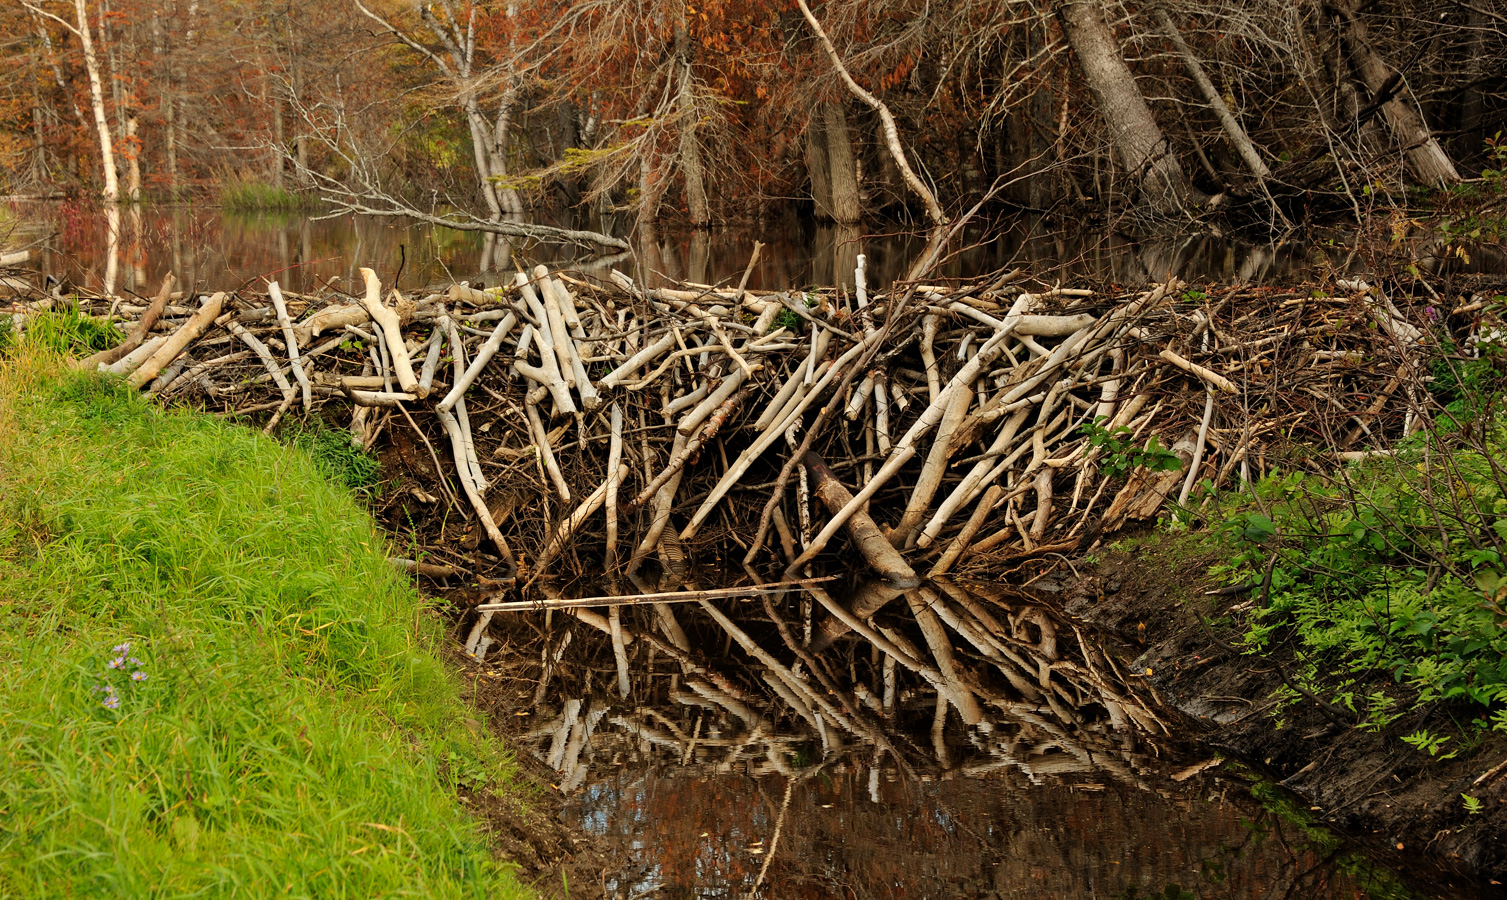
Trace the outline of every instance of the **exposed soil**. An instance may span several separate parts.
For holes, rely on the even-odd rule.
[[[564,823],[558,815],[559,801],[548,769],[525,753],[513,757],[519,774],[512,792],[501,795],[487,791],[461,791],[461,801],[475,810],[493,841],[500,857],[516,864],[519,879],[533,887],[541,897],[592,900],[606,896],[602,877],[610,867],[610,860],[592,837]],[[532,681],[525,684],[498,669],[477,664],[456,650],[449,654],[451,663],[460,671],[462,698],[490,716],[493,733],[504,742],[525,724],[511,711],[527,707],[528,694],[534,689]]]
[[[1291,648],[1280,648],[1275,655],[1247,656],[1230,644],[1239,634],[1230,624],[1260,596],[1244,595],[1207,596],[1204,592],[1222,587],[1207,572],[1215,558],[1187,558],[1158,540],[1133,540],[1116,550],[1076,563],[1077,577],[1063,571],[1037,583],[1034,588],[1060,597],[1068,612],[1080,616],[1122,643],[1122,653],[1170,705],[1181,711],[1209,745],[1242,758],[1309,802],[1316,816],[1384,854],[1397,854],[1414,871],[1420,854],[1439,866],[1441,875],[1471,879],[1471,871],[1493,886],[1507,881],[1507,735],[1493,732],[1463,744],[1457,757],[1437,761],[1399,739],[1421,728],[1456,736],[1480,711],[1436,704],[1398,719],[1380,732],[1367,732],[1308,698],[1282,708],[1271,696],[1291,664]],[[1483,809],[1469,815],[1461,794],[1480,798]]]

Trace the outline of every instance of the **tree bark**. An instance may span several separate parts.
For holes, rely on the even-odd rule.
[[[805,159],[816,216],[821,219],[833,219],[832,202],[831,167],[828,156],[825,132],[824,113],[819,105],[812,110],[804,138]]]
[[[679,88],[679,100],[681,121],[680,134],[680,166],[684,181],[687,204],[691,223],[698,228],[707,225],[710,220],[709,208],[700,149],[695,134],[697,115],[692,89],[693,85],[691,68],[688,61],[682,60],[682,69]]]
[[[1165,215],[1180,210],[1190,195],[1190,185],[1178,159],[1173,153],[1124,60],[1122,50],[1108,24],[1101,5],[1091,0],[1068,0],[1059,4],[1058,10],[1067,38],[1112,138],[1112,142],[1121,163],[1137,185],[1140,198],[1157,214]]]
[[[1271,178],[1271,173],[1244,129],[1237,120],[1207,75],[1202,65],[1184,39],[1169,14],[1165,10],[1157,9],[1156,14],[1159,22],[1175,48],[1190,76],[1218,118],[1228,139],[1257,181],[1263,183]]]
[[[1374,101],[1389,92],[1393,95],[1382,103],[1383,116],[1394,139],[1402,147],[1409,166],[1421,181],[1436,187],[1459,183],[1460,177],[1450,158],[1431,133],[1401,73],[1394,72],[1370,45],[1366,29],[1357,12],[1353,0],[1343,0],[1338,7],[1342,20],[1342,37],[1352,65]]]
[[[845,111],[840,103],[822,103],[827,158],[830,168],[830,182],[832,219],[841,224],[855,224],[862,218],[856,165]]]

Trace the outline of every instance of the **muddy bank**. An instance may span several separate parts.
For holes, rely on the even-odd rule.
[[[1188,557],[1155,534],[1076,564],[1080,577],[1055,573],[1034,587],[1119,641],[1123,655],[1167,705],[1176,709],[1203,743],[1243,759],[1307,801],[1316,820],[1355,835],[1383,858],[1414,860],[1419,856],[1464,884],[1478,880],[1489,890],[1507,877],[1507,735],[1486,731],[1451,759],[1434,759],[1399,739],[1422,728],[1453,735],[1482,711],[1436,704],[1397,719],[1377,733],[1357,728],[1341,714],[1306,698],[1287,706],[1272,698],[1292,664],[1290,648],[1266,656],[1246,656],[1234,645],[1240,630],[1230,627],[1258,600],[1248,595],[1207,596],[1204,592],[1222,587],[1206,573],[1215,557]],[[1468,813],[1462,793],[1480,798],[1481,810]]]

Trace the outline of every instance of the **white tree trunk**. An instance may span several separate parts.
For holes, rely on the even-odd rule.
[[[82,47],[86,71],[90,86],[91,107],[101,149],[104,180],[102,197],[106,203],[117,203],[120,198],[113,145],[105,105],[99,65],[93,41],[86,0],[74,0],[77,28]],[[113,230],[114,241],[119,244],[118,220]]]
[[[1067,0],[1057,7],[1066,34],[1103,119],[1111,134],[1113,144],[1121,163],[1138,185],[1141,197],[1158,214],[1171,213],[1181,208],[1190,191],[1187,177],[1165,138],[1123,57],[1123,52],[1105,18],[1103,6],[1091,0]]]

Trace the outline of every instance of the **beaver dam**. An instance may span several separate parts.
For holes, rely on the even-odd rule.
[[[264,286],[185,298],[169,275],[154,300],[51,296],[13,279],[17,328],[59,308],[126,324],[124,342],[79,364],[115,373],[163,402],[254,419],[269,433],[294,420],[345,430],[392,474],[373,506],[405,552],[393,560],[451,603],[481,705],[515,715],[514,744],[546,767],[589,832],[639,834],[652,790],[623,769],[735,775],[754,787],[729,813],[748,841],[733,857],[684,849],[683,862],[732,891],[778,884],[850,886],[883,855],[892,884],[911,831],[869,835],[891,851],[848,857],[831,847],[846,827],[822,819],[821,790],[856,799],[937,797],[903,786],[988,775],[1115,796],[1115,809],[1150,802],[1145,817],[1182,820],[1203,797],[1182,784],[1213,761],[1182,758],[1156,694],[1065,615],[1002,583],[1027,584],[1135,521],[1197,512],[1219,488],[1261,477],[1271,465],[1325,467],[1378,453],[1423,424],[1413,392],[1423,333],[1408,321],[1414,298],[1354,280],[1334,294],[1241,286],[1196,291],[1175,280],[1132,291],[1039,284],[1017,269],[972,281],[869,288],[860,256],[854,290],[767,291],[693,284],[649,288],[614,270],[605,280],[539,266],[498,290],[456,284],[418,295],[391,291],[371,268],[354,296],[331,283],[307,295]],[[907,875],[922,895],[967,883],[1008,897],[1016,889],[1098,893],[1193,883],[1209,862],[1149,861],[1141,874],[1073,868],[1066,849],[1054,874],[1038,877],[1000,862]],[[1354,896],[1350,876],[1335,875],[1333,851],[1283,845],[1281,861],[1257,842],[1224,862],[1232,896],[1255,896],[1285,878],[1294,896]],[[642,839],[601,872],[602,893],[639,896],[675,881]],[[1202,826],[1216,856],[1241,815]],[[932,809],[929,829],[971,834]]]

